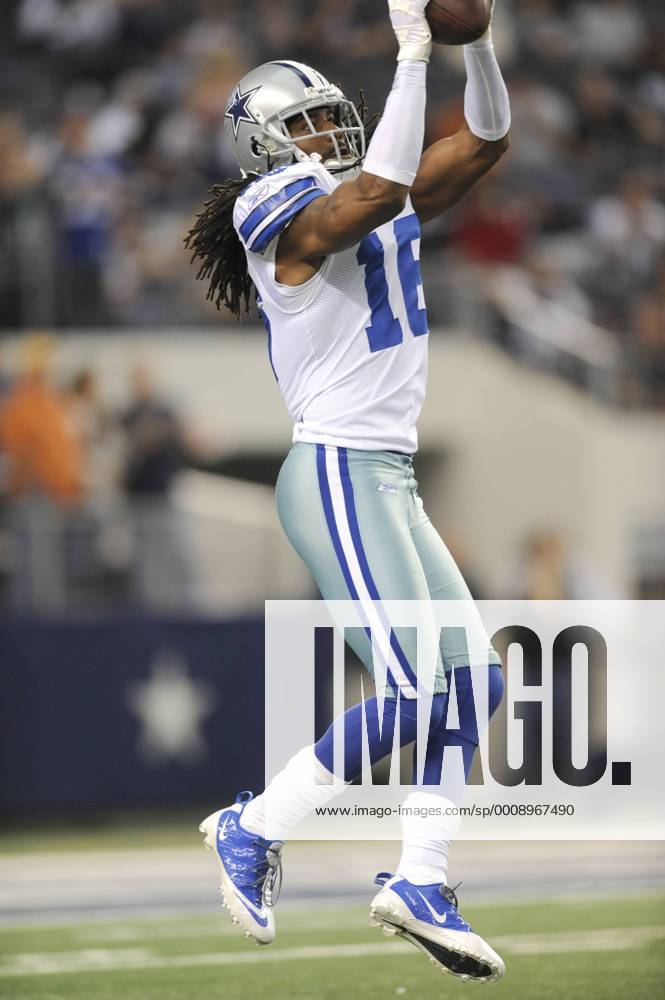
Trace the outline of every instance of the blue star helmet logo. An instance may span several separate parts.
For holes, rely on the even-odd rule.
[[[237,86],[231,98],[231,102],[225,113],[225,118],[232,120],[234,135],[237,140],[240,123],[245,122],[256,125],[260,124],[250,111],[248,105],[254,94],[258,92],[261,88],[259,87],[242,94]]]

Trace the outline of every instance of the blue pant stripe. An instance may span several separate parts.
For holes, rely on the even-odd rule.
[[[347,448],[339,447],[338,452],[339,467],[345,502],[346,510],[354,546],[365,584],[372,599],[376,601],[381,601],[379,592],[371,573],[362,541],[356,509],[352,483],[349,469]],[[390,645],[409,682],[413,687],[417,687],[417,678],[392,628],[390,634]],[[386,628],[390,623],[386,621]]]
[[[350,595],[353,600],[358,600],[358,596],[343,549],[336,524],[326,469],[326,454],[324,445],[317,444],[317,469],[320,492],[327,524],[335,552],[337,556]]]
[[[355,601],[359,600],[358,594],[352,576],[343,548],[336,523],[326,468],[326,446],[317,443],[317,472],[320,492],[329,533],[351,598]],[[387,683],[397,689],[395,681],[389,668],[387,668]],[[371,643],[371,631],[369,627],[365,627],[364,631]]]
[[[338,461],[348,521],[354,546],[365,584],[372,600],[379,601],[380,597],[375,583],[372,576],[361,539],[360,530],[355,507],[355,501],[348,463],[347,448],[338,447]]]

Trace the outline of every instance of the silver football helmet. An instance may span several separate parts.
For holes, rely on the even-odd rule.
[[[357,108],[338,88],[313,69],[303,64],[284,60],[264,64],[245,75],[235,87],[227,102],[224,125],[226,138],[244,176],[253,173],[264,174],[277,167],[289,165],[295,161],[305,162],[314,158],[321,163],[319,154],[310,155],[297,147],[286,126],[289,119],[302,115],[312,137],[324,134],[332,140],[334,154],[323,162],[325,167],[334,174],[360,165],[366,152],[365,129]],[[329,131],[317,132],[308,113],[320,107],[330,108],[336,128]]]

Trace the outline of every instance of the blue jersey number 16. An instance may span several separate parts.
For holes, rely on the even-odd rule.
[[[389,292],[385,269],[384,248],[375,232],[362,239],[357,252],[357,260],[365,269],[365,285],[371,312],[371,323],[366,329],[371,353],[397,346],[403,341],[403,331],[399,319],[393,315],[389,299]],[[397,260],[398,272],[410,330],[414,336],[420,336],[428,333],[426,309],[419,307],[418,290],[422,283],[419,261],[414,257],[412,244],[420,235],[420,226],[416,214],[395,220],[393,227],[398,246]]]

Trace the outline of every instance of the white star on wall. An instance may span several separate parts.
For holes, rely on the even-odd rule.
[[[160,764],[172,759],[191,764],[207,756],[207,748],[201,729],[203,721],[215,710],[217,699],[211,686],[203,681],[193,679],[188,672],[187,662],[180,654],[165,650],[155,655],[152,663],[150,677],[145,681],[135,681],[129,686],[127,701],[131,712],[139,719],[141,726],[138,747],[141,756],[151,764]]]

